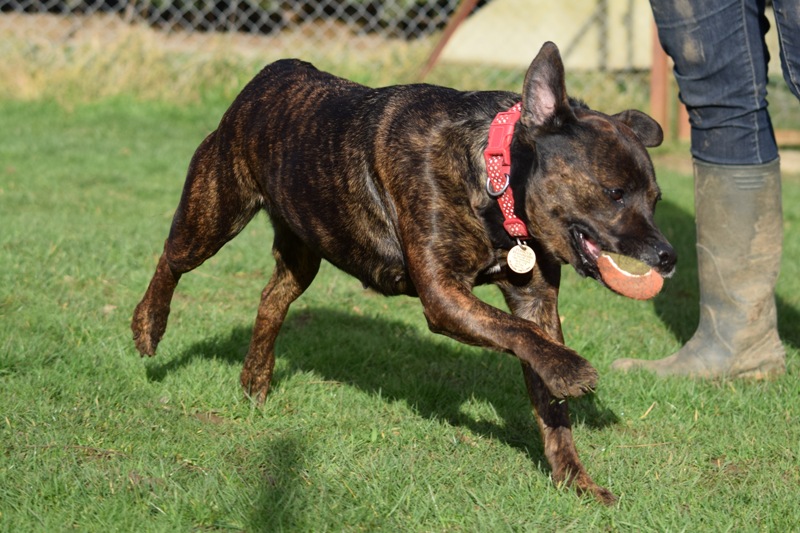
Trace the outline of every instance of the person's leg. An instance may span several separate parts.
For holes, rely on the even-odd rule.
[[[795,96],[800,100],[800,3],[795,0],[774,0],[773,4],[780,46],[780,55],[784,79]]]
[[[705,162],[723,164],[762,164],[777,159],[777,149],[767,108],[767,64],[769,57],[763,36],[770,25],[764,15],[763,0],[651,0],[661,44],[674,61],[674,73],[679,85],[681,99],[687,107],[691,125],[692,155]]]
[[[761,377],[785,370],[785,353],[777,334],[774,289],[780,265],[782,230],[780,176],[777,147],[767,109],[766,93],[768,53],[762,37],[768,27],[762,1],[651,0],[663,47],[673,59],[681,97],[689,112],[692,131],[692,151],[695,161],[695,195],[698,267],[700,290],[700,322],[694,335],[678,353],[657,361],[626,359],[616,361],[612,368],[623,370],[642,367],[662,375],[678,374],[711,377],[724,375]]]

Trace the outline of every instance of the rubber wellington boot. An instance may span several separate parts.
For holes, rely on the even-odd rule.
[[[700,320],[696,332],[683,348],[671,356],[658,360],[619,359],[611,365],[614,370],[646,369],[660,375],[683,375],[701,377],[716,377],[720,376],[762,378],[785,371],[785,352],[778,335],[774,290],[779,271],[782,246],[782,223],[780,169],[778,159],[770,163],[759,165],[733,166],[694,162],[698,273],[700,290]]]

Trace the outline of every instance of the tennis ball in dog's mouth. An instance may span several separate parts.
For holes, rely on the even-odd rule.
[[[652,298],[658,294],[663,286],[663,277],[653,269],[644,263],[633,258],[615,253],[604,252],[597,258],[597,265],[603,282],[613,291],[630,298],[640,300],[646,300]]]

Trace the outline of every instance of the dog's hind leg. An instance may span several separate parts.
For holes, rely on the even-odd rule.
[[[143,298],[135,308],[131,324],[135,345],[140,354],[150,356],[155,355],[158,344],[165,331],[170,310],[170,304],[174,290],[180,278],[181,273],[176,271],[171,268],[167,259],[166,244],[165,250],[160,257],[156,269]]]
[[[232,165],[227,165],[219,159],[212,133],[198,148],[190,165],[180,202],[173,218],[171,229],[154,274],[142,299],[134,311],[131,326],[137,350],[143,355],[153,356],[167,326],[171,300],[181,275],[196,268],[213,255],[244,228],[263,204],[261,196],[248,180],[237,174]]]
[[[275,239],[273,245],[273,254],[276,262],[274,271],[268,285],[263,290],[249,350],[241,374],[240,379],[244,392],[260,404],[264,401],[269,391],[275,362],[274,347],[275,341],[290,306],[309,286],[317,274],[321,261],[320,256],[313,252],[296,236],[280,222],[273,220],[275,231]]]

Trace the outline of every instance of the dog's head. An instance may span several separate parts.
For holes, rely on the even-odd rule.
[[[644,113],[630,110],[611,116],[594,111],[568,98],[565,87],[564,68],[557,47],[552,43],[546,43],[528,69],[523,87],[522,114],[516,128],[512,145],[512,182],[525,182],[525,211],[532,234],[542,248],[563,262],[571,264],[580,274],[600,280],[597,263],[600,252],[612,252],[632,257],[654,268],[664,277],[674,272],[676,252],[654,224],[654,211],[660,195],[652,163],[646,149],[660,144],[664,138],[659,124]]]

